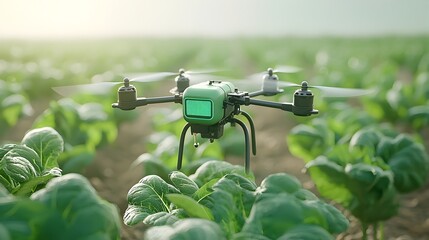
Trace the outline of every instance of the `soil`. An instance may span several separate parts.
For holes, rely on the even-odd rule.
[[[102,197],[118,206],[121,217],[127,206],[126,196],[130,187],[143,177],[141,167],[130,168],[132,162],[141,154],[145,152],[144,141],[151,133],[151,129],[147,117],[148,108],[136,110],[140,112],[140,118],[133,122],[124,124],[120,126],[118,139],[115,144],[104,148],[97,152],[95,160],[83,173],[89,180]],[[285,116],[289,113],[258,107],[252,115],[256,126],[257,146],[257,155],[251,157],[251,168],[255,175],[258,184],[267,175],[278,172],[285,172],[296,176],[302,183],[304,187],[316,193],[317,192],[309,176],[302,172],[304,162],[290,155],[288,150],[285,137],[294,125],[293,121],[287,122]],[[429,183],[423,188],[413,193],[401,196],[401,207],[398,215],[385,223],[385,239],[399,239],[403,240],[414,239],[429,239]],[[24,119],[15,127],[8,132],[0,142],[19,141],[30,127],[34,117]],[[132,227],[122,226],[122,239],[142,239],[146,226],[139,225]],[[362,239],[359,223],[351,216],[347,215],[351,221],[348,232],[340,235],[336,239]],[[32,105],[35,106],[35,117],[48,106],[46,102],[38,102]],[[238,164],[242,164],[242,159],[230,158],[226,160]]]

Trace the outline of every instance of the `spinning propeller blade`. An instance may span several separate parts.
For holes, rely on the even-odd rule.
[[[219,71],[221,70],[212,69],[198,70],[186,71],[180,68],[179,72],[162,72],[140,73],[134,73],[124,74],[130,79],[129,81],[130,83],[137,82],[142,83],[159,81],[164,79],[168,77],[176,76],[181,74],[198,75],[198,77],[194,77],[193,82],[200,82],[213,79],[213,76],[209,75],[203,75],[210,73]],[[54,91],[63,96],[70,96],[77,93],[82,92],[89,92],[95,94],[103,94],[107,93],[114,87],[124,82],[100,82],[98,83],[86,84],[66,86],[53,87]]]
[[[260,81],[264,76],[265,75],[270,73],[271,72],[273,73],[271,74],[282,73],[296,73],[302,70],[301,68],[295,66],[281,65],[273,69],[274,68],[269,68],[265,71],[253,74],[247,77],[250,80],[256,81]]]
[[[176,76],[181,75],[179,74],[190,75],[200,75],[212,73],[221,71],[222,70],[212,69],[191,70],[184,71],[186,70],[182,69],[181,69],[177,72],[162,72],[142,73],[129,73],[125,75],[130,76],[131,76],[131,80],[129,81],[143,82],[147,82],[158,81],[163,79],[167,77]]]
[[[130,76],[130,82],[153,82],[162,80],[167,77],[177,75],[177,73],[169,72],[155,72],[153,73],[148,73],[140,74],[136,73],[132,74],[127,74],[127,76]]]
[[[260,89],[263,87],[267,87],[271,89],[292,87],[296,87],[300,88],[303,87],[302,84],[298,84],[294,83],[268,79],[263,81],[263,77],[265,74],[276,73],[293,73],[297,72],[301,70],[301,68],[293,66],[288,66],[284,65],[282,66],[277,66],[275,69],[269,68],[266,71],[254,74],[249,76],[247,80],[242,80],[230,81],[236,85],[241,86],[248,90],[257,87]],[[365,95],[372,93],[374,91],[371,89],[367,89],[345,88],[307,85],[306,88],[314,88],[319,89],[323,97],[353,97]]]
[[[208,74],[213,73],[220,72],[223,70],[217,69],[200,69],[196,70],[188,70],[183,73],[193,75],[204,74]]]
[[[90,92],[96,94],[101,94],[105,93],[109,91],[115,86],[120,84],[124,82],[98,82],[100,83],[85,84],[77,85],[65,86],[53,87],[52,89],[59,94],[63,96],[70,96],[76,93],[81,92]]]
[[[302,70],[301,68],[294,66],[280,65],[282,66],[278,66],[274,69],[273,70],[274,73],[296,73]]]
[[[308,85],[307,88],[312,88],[319,89],[324,97],[355,97],[370,94],[373,92],[373,89],[366,89],[348,88],[332,87],[312,85]],[[292,87],[300,87],[303,85],[288,82],[284,82],[280,81],[276,83],[279,88]],[[274,81],[272,84],[276,84]]]
[[[367,89],[347,88],[332,87],[320,86],[309,86],[309,88],[314,88],[319,89],[322,93],[323,97],[354,97],[366,95],[370,94],[374,92],[373,89]]]

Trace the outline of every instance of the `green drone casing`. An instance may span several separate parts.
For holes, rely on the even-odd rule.
[[[183,92],[183,111],[184,119],[191,124],[212,125],[217,123],[223,119],[225,115],[225,109],[224,104],[228,97],[228,94],[234,91],[234,85],[228,82],[223,82],[211,81],[190,86]]]

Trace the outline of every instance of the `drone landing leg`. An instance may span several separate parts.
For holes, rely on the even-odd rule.
[[[187,131],[191,125],[188,122],[184,127],[181,134],[180,138],[179,147],[178,155],[177,170],[180,170],[182,166],[183,151],[184,145],[185,136]]]
[[[255,130],[254,123],[251,117],[247,112],[241,111],[240,112],[248,121],[250,126],[250,130],[252,143],[252,151],[253,155],[256,155],[256,141]]]
[[[250,165],[250,155],[249,138],[249,134],[248,130],[246,126],[241,120],[232,118],[230,121],[232,123],[236,123],[240,125],[243,130],[245,137],[245,169],[246,173],[249,173]]]

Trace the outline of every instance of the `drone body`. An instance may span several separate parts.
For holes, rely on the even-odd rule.
[[[191,132],[194,137],[194,146],[198,147],[196,140],[196,134],[200,134],[202,138],[210,139],[211,142],[222,137],[225,124],[229,123],[234,126],[237,124],[242,128],[245,135],[245,145],[246,149],[245,168],[248,172],[250,161],[250,155],[249,132],[245,124],[234,116],[241,114],[249,121],[251,132],[250,132],[253,155],[256,155],[256,139],[253,121],[250,115],[241,110],[241,105],[255,105],[279,109],[292,112],[296,115],[303,116],[308,116],[319,113],[313,109],[313,96],[312,91],[308,90],[306,82],[303,82],[302,87],[294,93],[294,103],[283,103],[254,99],[252,98],[261,95],[270,96],[283,92],[278,89],[276,83],[273,87],[269,81],[278,81],[276,75],[271,75],[264,79],[264,87],[259,91],[250,93],[246,92],[240,92],[231,82],[223,81],[209,81],[189,86],[184,89],[180,85],[182,82],[176,78],[177,87],[170,92],[175,94],[172,96],[149,98],[138,98],[136,90],[134,86],[130,85],[127,79],[124,80],[124,85],[118,89],[118,102],[113,104],[112,107],[124,110],[132,110],[139,106],[143,106],[149,104],[171,102],[179,103],[183,105],[183,116],[187,123],[182,132],[180,139],[179,146],[178,163],[177,168],[180,169],[182,164],[183,150],[185,135],[188,129],[191,128]]]

